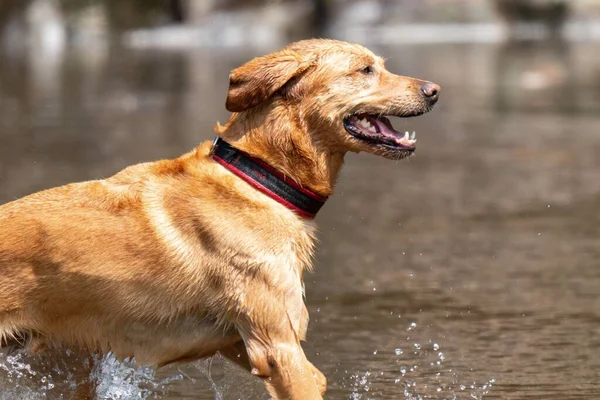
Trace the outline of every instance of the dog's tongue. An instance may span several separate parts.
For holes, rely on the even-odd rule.
[[[366,117],[372,125],[376,126],[379,132],[385,136],[395,137],[393,138],[403,137],[403,134],[395,130],[392,125],[388,118],[384,117],[377,118],[370,116]]]
[[[416,141],[415,136],[414,131],[411,137],[407,131],[403,134],[395,130],[392,125],[388,118],[384,117],[376,118],[372,116],[367,116],[370,123],[377,128],[378,132],[383,136],[392,140],[397,144],[409,147],[414,147]]]

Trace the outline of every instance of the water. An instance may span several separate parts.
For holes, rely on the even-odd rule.
[[[321,232],[315,275],[307,276],[307,301],[311,316],[307,356],[329,377],[329,399],[600,399],[600,253],[599,174],[600,168],[600,57],[596,44],[538,45],[411,45],[375,47],[392,71],[433,80],[443,86],[442,100],[435,112],[416,119],[393,122],[399,130],[417,131],[418,153],[407,161],[393,162],[366,155],[350,155],[334,196],[317,217]],[[175,156],[212,137],[212,125],[227,118],[224,106],[228,71],[254,55],[253,50],[125,51],[115,47],[70,50],[53,58],[33,52],[1,56],[0,77],[0,202],[9,201],[34,191],[69,182],[109,176],[124,167],[137,162]],[[72,398],[90,372],[97,380],[100,398],[159,398],[254,399],[267,398],[259,382],[219,358],[181,367],[170,367],[156,371],[117,362],[109,356],[96,362],[94,371],[86,371],[86,355],[64,354],[45,360],[5,354],[0,355],[0,399]]]

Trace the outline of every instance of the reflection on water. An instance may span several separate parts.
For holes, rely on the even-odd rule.
[[[329,379],[329,398],[377,399],[522,398],[600,398],[600,293],[598,200],[600,196],[600,136],[596,135],[600,119],[600,58],[593,43],[559,47],[468,45],[382,47],[375,50],[387,57],[390,70],[433,80],[443,85],[444,94],[437,111],[417,119],[393,121],[399,129],[418,131],[419,153],[408,161],[392,162],[365,155],[350,155],[336,193],[318,217],[322,233],[315,275],[307,276],[308,304],[312,319],[305,351]],[[91,59],[71,50],[49,71],[40,71],[28,55],[2,56],[0,74],[0,203],[58,184],[108,176],[131,163],[175,156],[212,137],[212,125],[227,118],[224,106],[228,71],[254,55],[248,52],[208,49],[191,52],[135,52],[106,47],[104,55]],[[220,359],[154,372],[116,363],[108,356],[94,370],[104,396],[127,393],[158,398],[266,398],[259,382]],[[28,368],[40,363],[5,354],[0,357],[0,398],[71,397],[80,385],[86,357],[58,357],[34,375]]]

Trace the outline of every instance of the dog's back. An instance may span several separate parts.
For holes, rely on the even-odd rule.
[[[32,336],[51,342],[79,345],[101,350],[111,350],[123,357],[134,355],[140,360],[155,364],[165,363],[190,353],[210,351],[212,346],[197,340],[203,333],[210,338],[215,332],[214,322],[203,318],[199,309],[189,314],[173,308],[188,306],[183,299],[173,299],[177,292],[171,287],[175,281],[185,289],[184,279],[175,279],[164,272],[173,265],[147,216],[149,204],[144,198],[149,180],[156,185],[162,184],[152,169],[165,168],[164,162],[134,166],[107,180],[72,184],[38,193],[0,207],[0,335],[5,343],[12,337]],[[222,340],[224,331],[216,335]],[[166,343],[157,339],[170,338]]]
[[[9,336],[20,330],[30,330],[41,334],[50,333],[70,342],[75,341],[87,343],[86,333],[91,331],[78,329],[84,320],[97,318],[99,304],[105,304],[108,299],[116,294],[108,290],[106,283],[111,280],[109,264],[119,267],[119,260],[115,256],[128,246],[133,250],[141,245],[130,235],[120,235],[120,231],[135,232],[139,219],[132,218],[137,209],[135,195],[128,194],[121,199],[102,181],[73,184],[40,192],[0,207],[0,285],[3,289],[0,293],[0,335]],[[130,237],[131,243],[123,242]]]

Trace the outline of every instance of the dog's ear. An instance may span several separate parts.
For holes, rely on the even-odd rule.
[[[226,103],[227,110],[233,112],[241,112],[256,106],[269,98],[289,81],[305,71],[310,67],[311,63],[292,50],[285,49],[279,52],[256,58],[233,70],[230,75],[230,83]]]

